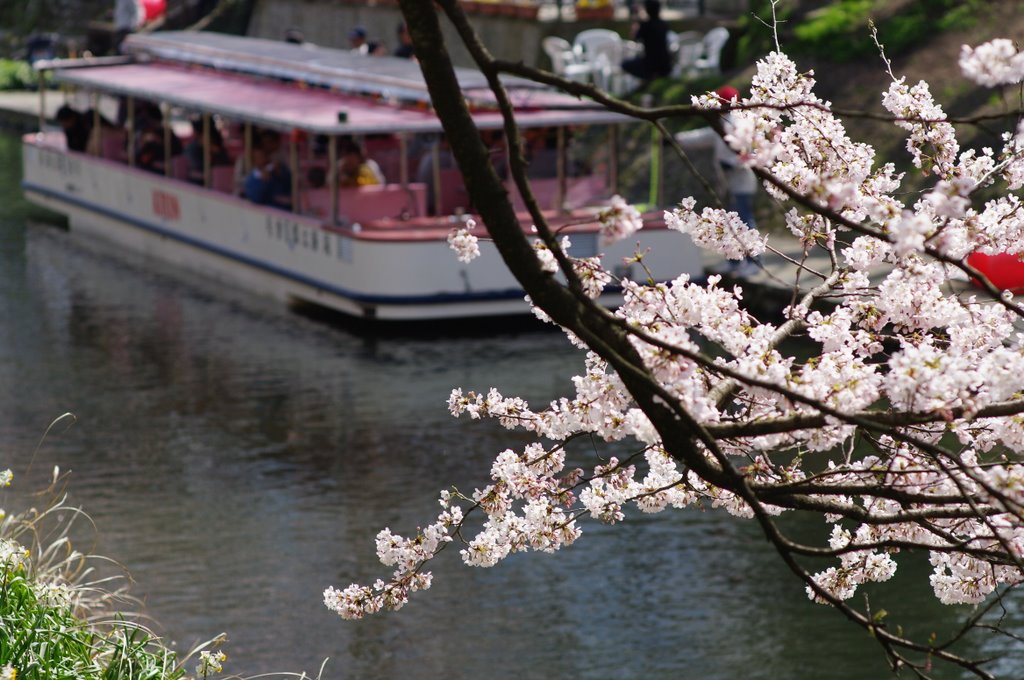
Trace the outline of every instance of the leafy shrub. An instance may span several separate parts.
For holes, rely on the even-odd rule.
[[[986,5],[980,0],[915,0],[894,8],[892,3],[879,0],[839,0],[810,13],[800,21],[795,21],[791,34],[786,42],[787,50],[795,54],[815,55],[836,62],[846,62],[875,55],[877,51],[868,27],[870,19],[876,22],[879,40],[890,55],[901,54],[923,43],[937,32],[953,30],[971,25],[977,21],[977,15]]]
[[[0,59],[0,91],[34,89],[38,84],[38,76],[27,62],[4,59]]]
[[[795,27],[793,33],[796,40],[795,51],[827,55],[835,61],[847,61],[867,55],[872,45],[870,37],[866,35],[866,28],[875,4],[874,0],[844,0],[823,8]]]
[[[936,22],[939,30],[945,31],[972,27],[977,23],[978,17],[978,3],[975,1],[969,1],[960,6],[951,8]]]
[[[841,0],[840,2],[822,8],[806,21],[795,28],[794,33],[799,40],[812,45],[824,46],[832,41],[837,37],[846,35],[863,27],[869,17],[874,6],[874,0]]]

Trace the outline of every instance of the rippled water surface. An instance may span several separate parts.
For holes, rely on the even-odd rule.
[[[328,657],[324,678],[662,678],[737,679],[823,678],[851,680],[885,677],[885,664],[875,644],[824,608],[811,605],[752,524],[708,511],[636,517],[615,528],[587,523],[580,544],[559,554],[518,556],[490,571],[462,567],[454,550],[437,562],[434,587],[398,613],[356,623],[342,621],[320,604],[323,587],[371,581],[388,573],[374,558],[373,537],[383,525],[405,533],[430,520],[438,490],[453,482],[466,491],[483,485],[493,454],[524,439],[488,424],[450,418],[444,405],[451,387],[497,388],[541,403],[556,396],[581,365],[581,356],[555,333],[512,331],[482,336],[368,337],[296,315],[280,307],[213,284],[187,279],[64,230],[20,200],[17,139],[0,134],[0,465],[14,468],[19,489],[41,485],[55,463],[70,471],[70,498],[94,520],[96,551],[125,565],[136,582],[133,589],[164,635],[184,647],[226,631],[229,670],[243,674],[316,669]],[[921,631],[955,625],[957,612],[933,603],[923,579],[903,573],[886,592],[893,620],[906,611],[926,621]],[[34,451],[49,422],[66,411],[78,416],[73,428],[53,433]],[[1022,669],[1019,648],[1004,669]],[[4,503],[25,500],[12,490]],[[816,523],[800,530],[825,533]]]

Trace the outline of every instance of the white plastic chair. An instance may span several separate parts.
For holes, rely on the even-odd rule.
[[[679,34],[674,31],[668,30],[666,36],[666,41],[670,54],[674,55],[678,50]]]
[[[580,82],[589,82],[592,72],[592,65],[579,62],[577,53],[573,50],[573,46],[566,39],[556,36],[548,36],[543,39],[542,47],[551,62],[552,72],[567,79]]]
[[[623,57],[622,42],[608,42],[598,44],[591,49],[590,56],[593,66],[593,80],[595,86],[614,95],[622,94],[624,87],[624,73],[621,67]]]
[[[702,34],[697,31],[688,31],[680,33],[670,33],[669,45],[673,60],[672,77],[690,77],[693,73],[697,60],[701,57],[704,47]]]
[[[633,91],[641,85],[642,81],[638,78],[621,69],[621,62],[617,75],[620,80],[615,94],[621,94]],[[622,62],[641,56],[643,53],[643,45],[633,40],[624,40],[622,43]]]
[[[588,29],[578,34],[574,40],[573,49],[581,63],[587,64],[591,69],[594,84],[601,89],[615,93],[615,89],[621,86],[621,66],[623,50],[623,41],[620,35],[614,31],[607,29]]]
[[[694,61],[693,70],[695,75],[717,75],[721,73],[721,53],[729,38],[729,31],[723,27],[712,28],[703,38],[703,50],[701,56]]]
[[[599,45],[607,43],[622,43],[622,37],[617,33],[609,29],[589,29],[581,32],[574,38],[573,44],[573,48],[577,55],[584,58],[588,58],[588,53],[592,52]]]

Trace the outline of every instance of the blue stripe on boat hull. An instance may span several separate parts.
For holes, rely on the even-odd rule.
[[[445,293],[426,295],[375,295],[356,292],[313,279],[259,260],[241,255],[235,252],[194,239],[107,207],[23,180],[22,185],[23,190],[37,193],[55,200],[61,201],[144,231],[158,235],[225,258],[319,290],[325,291],[363,305],[374,306],[386,305],[407,306],[481,302],[523,299],[525,292],[520,289],[481,292]]]

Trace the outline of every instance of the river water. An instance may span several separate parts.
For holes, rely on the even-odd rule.
[[[887,675],[879,647],[828,609],[811,604],[751,523],[712,512],[689,511],[634,518],[614,528],[587,522],[580,543],[558,554],[517,556],[489,571],[463,567],[452,550],[435,564],[435,586],[401,611],[360,622],[345,622],[321,606],[323,587],[371,582],[389,572],[375,561],[373,538],[384,525],[407,534],[436,514],[437,491],[453,483],[466,490],[483,485],[493,454],[524,439],[487,423],[451,419],[444,404],[452,386],[481,390],[492,385],[540,404],[556,396],[581,365],[581,355],[553,332],[504,331],[488,335],[370,336],[299,316],[277,305],[175,274],[70,233],[19,198],[19,141],[7,132],[0,139],[0,465],[16,471],[16,487],[0,497],[8,509],[25,500],[23,492],[41,486],[55,464],[70,472],[69,495],[93,519],[95,551],[126,566],[154,627],[181,649],[226,631],[229,671],[245,675],[278,671],[316,671],[327,657],[323,678],[698,678],[704,680],[808,678],[863,680]],[[924,565],[909,565],[884,592],[891,620],[922,619],[915,632],[947,629],[964,613],[935,603],[924,579]],[[49,422],[66,411],[78,417],[73,427],[53,432],[36,448]],[[1024,674],[1019,647],[1002,666],[1010,677]],[[798,530],[825,536],[826,529],[814,522]],[[982,651],[1008,651],[995,643]]]

